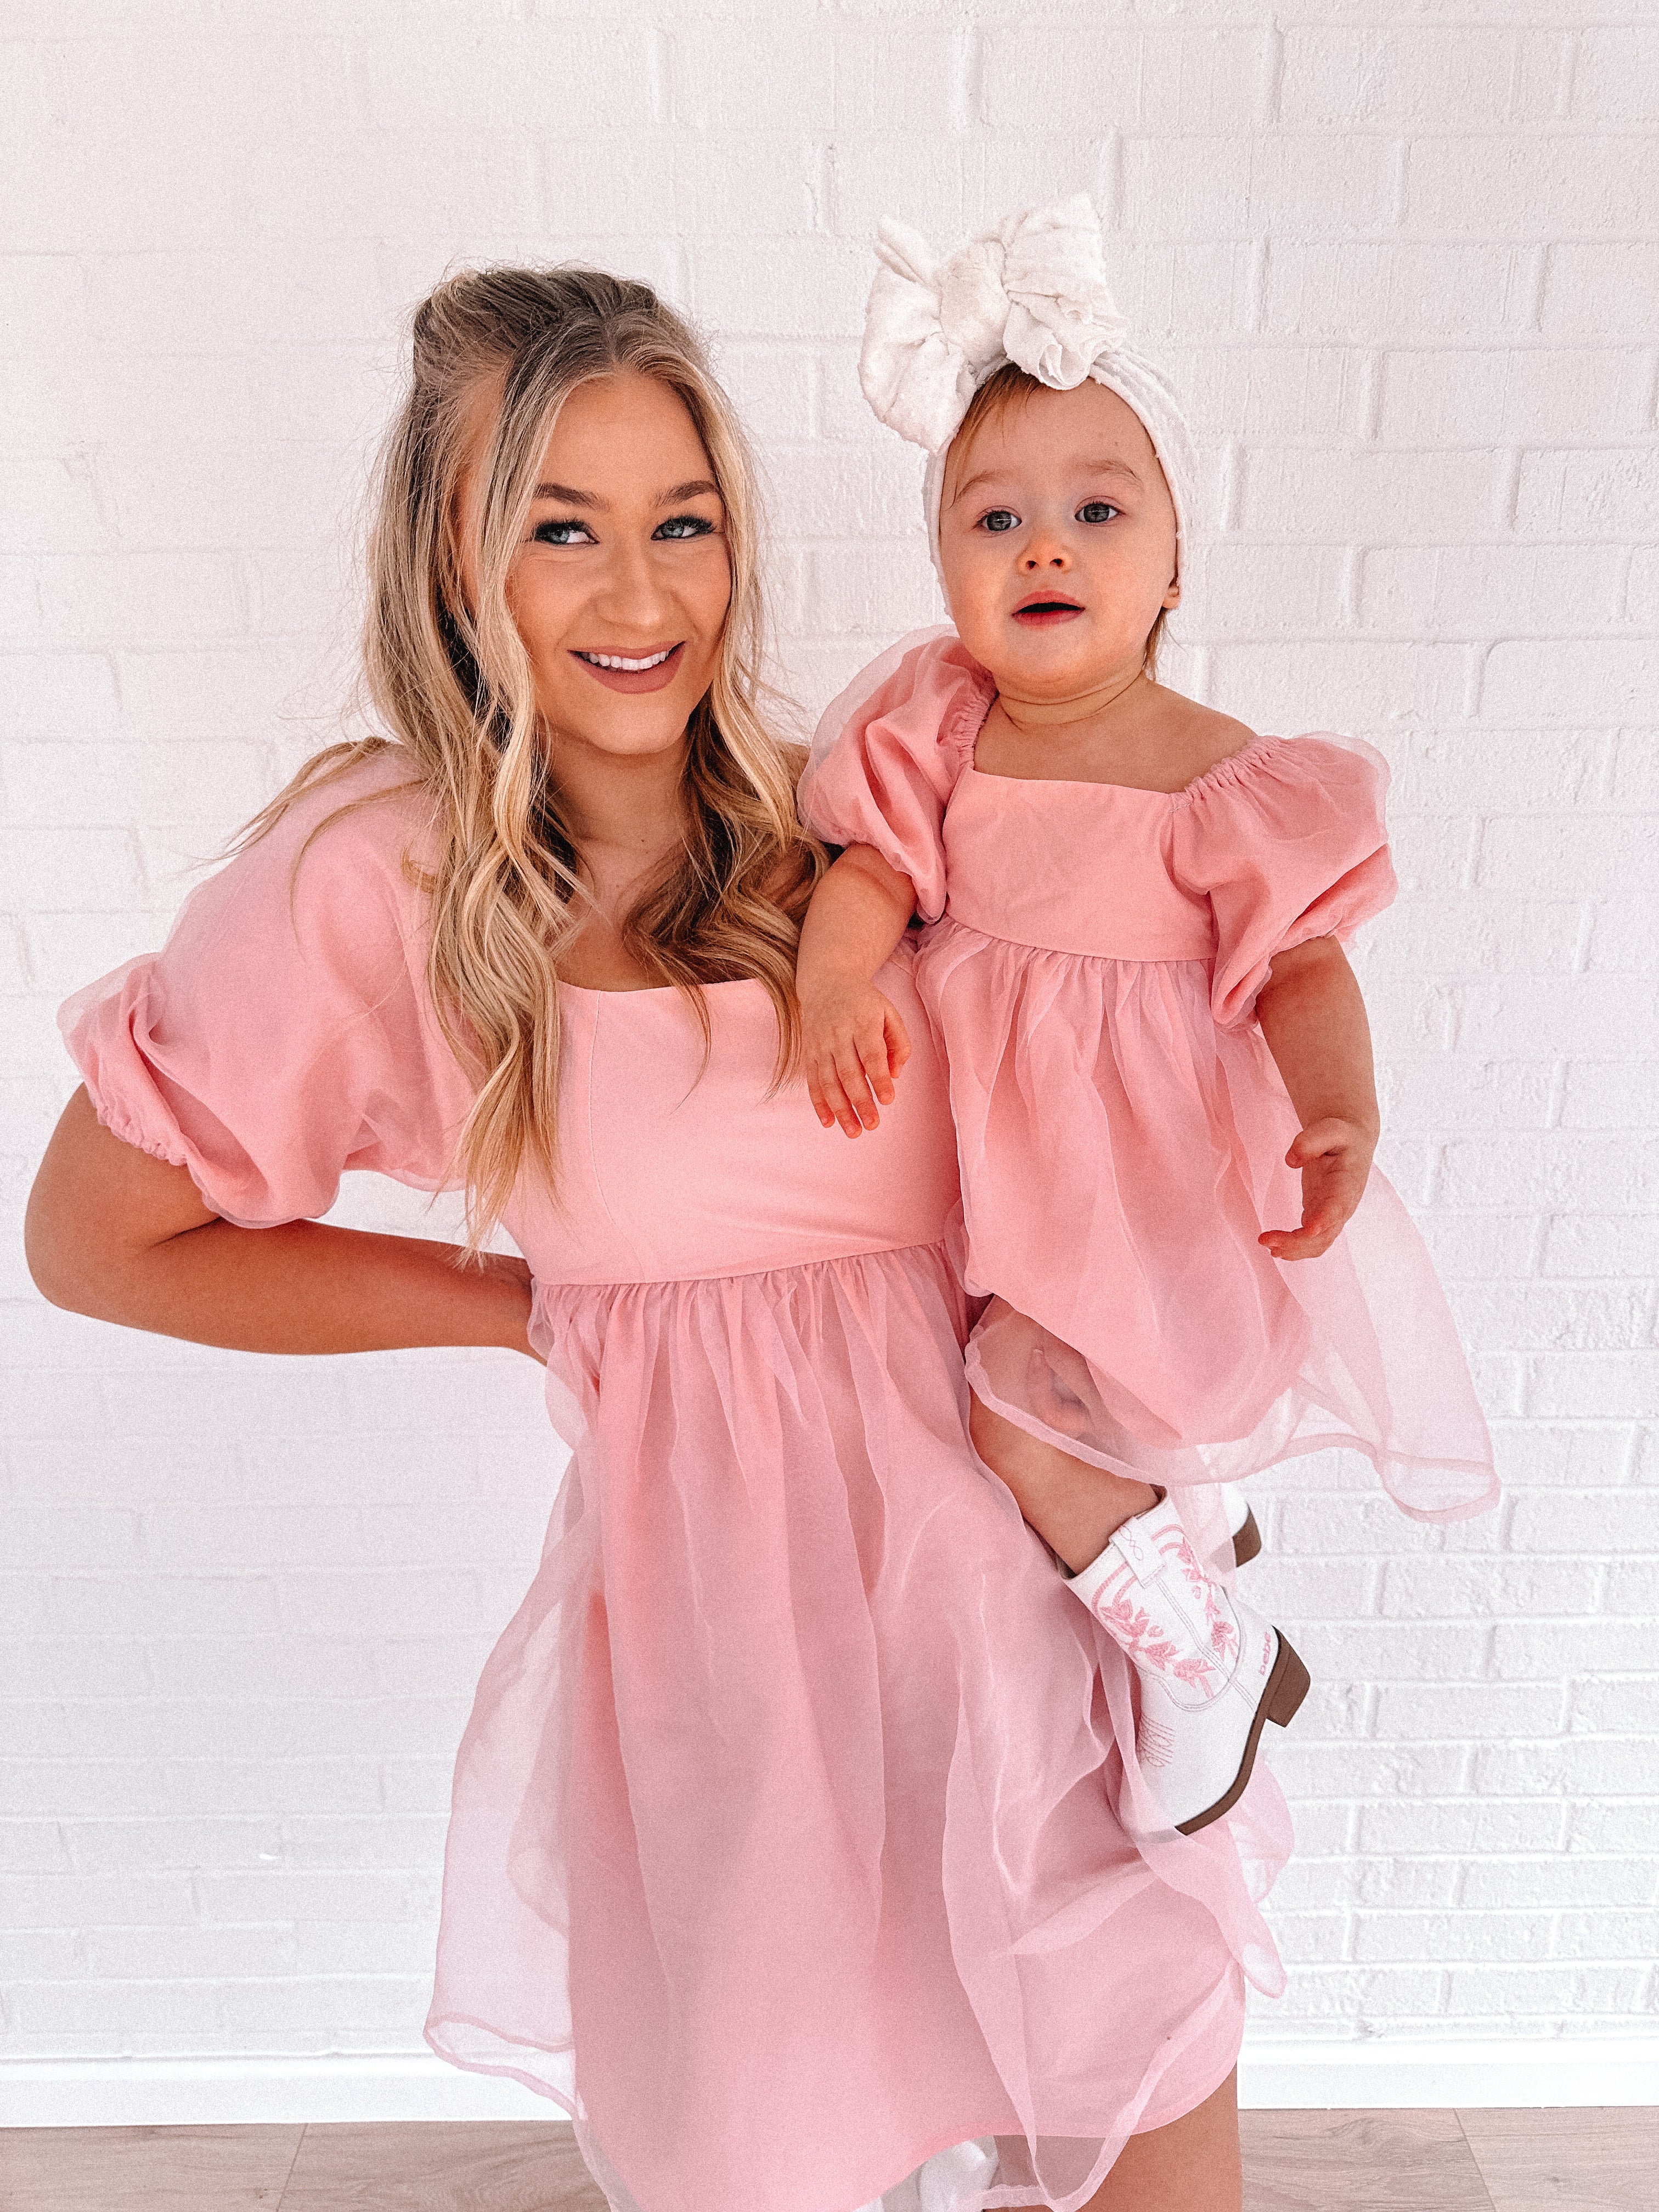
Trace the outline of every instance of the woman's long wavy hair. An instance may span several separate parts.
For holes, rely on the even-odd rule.
[[[459,1136],[455,1170],[466,1192],[469,1249],[481,1246],[526,1170],[555,1186],[560,1038],[557,962],[582,926],[588,889],[538,728],[532,666],[507,603],[507,571],[525,529],[547,442],[565,399],[582,383],[624,371],[654,378],[680,396],[700,434],[724,505],[732,590],[714,674],[687,728],[684,848],[674,866],[646,889],[621,926],[624,945],[653,981],[684,991],[708,1041],[703,983],[751,976],[768,989],[779,1021],[778,1080],[793,1064],[799,1037],[793,971],[800,917],[826,857],[797,827],[793,789],[802,756],[772,733],[762,712],[764,631],[754,471],[740,428],[690,328],[645,284],[571,266],[488,269],[450,276],[414,317],[412,385],[380,456],[370,539],[364,659],[368,697],[386,734],[330,748],[312,759],[243,834],[253,842],[301,795],[395,743],[411,757],[411,783],[431,794],[440,831],[437,862],[420,880],[430,900],[429,990],[447,1039],[474,1080],[477,1097]],[[462,588],[461,491],[481,386],[493,379],[501,389],[495,430],[478,461],[475,605]]]

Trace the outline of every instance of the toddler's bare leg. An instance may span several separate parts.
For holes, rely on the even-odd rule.
[[[1074,1575],[1096,1559],[1121,1523],[1156,1504],[1158,1493],[1150,1486],[1105,1472],[1073,1457],[1006,1419],[970,1393],[970,1432],[975,1450],[1012,1492],[1024,1518]]]

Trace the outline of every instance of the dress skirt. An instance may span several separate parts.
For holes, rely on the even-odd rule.
[[[1233,1819],[1190,1838],[1164,1832],[1133,1764],[1131,1670],[1072,1597],[1001,1486],[963,1452],[962,1349],[971,1316],[946,1248],[933,1244],[728,1279],[553,1290],[538,1297],[535,1323],[556,1420],[576,1447],[535,1583],[487,1667],[458,1762],[430,2041],[456,2063],[513,2075],[565,2103],[616,2205],[651,2212],[855,2212],[924,2167],[929,2212],[1033,2201],[1084,2203],[1129,2136],[1201,2102],[1236,2063],[1247,1978],[1276,1988],[1278,1964],[1253,1900],[1285,1852],[1283,1803],[1264,1768]]]

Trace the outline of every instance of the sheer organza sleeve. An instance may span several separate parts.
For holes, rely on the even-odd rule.
[[[815,738],[811,762],[799,789],[801,819],[816,835],[832,844],[871,846],[914,885],[918,913],[927,921],[937,920],[946,902],[942,823],[951,793],[968,762],[994,691],[990,679],[949,628],[914,634],[868,665],[825,712]]]
[[[428,809],[407,793],[381,795],[407,775],[383,755],[296,802],[269,836],[232,860],[189,898],[162,951],[135,960],[70,998],[60,1012],[60,1026],[100,1121],[123,1140],[190,1172],[208,1206],[240,1225],[262,1226],[325,1213],[346,1169],[371,1169],[422,1188],[440,1187],[471,1095],[464,1075],[436,1030],[425,989],[422,902],[404,859],[428,828]]]
[[[1212,772],[1184,795],[1174,824],[1174,873],[1187,888],[1209,896],[1218,936],[1211,997],[1217,1023],[1232,1027],[1249,1018],[1274,954],[1322,936],[1343,939],[1392,902],[1397,886],[1387,845],[1384,809],[1389,770],[1380,754],[1358,741],[1309,735],[1297,739],[1263,739]]]

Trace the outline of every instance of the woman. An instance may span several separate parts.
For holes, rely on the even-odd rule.
[[[884,2194],[947,2212],[1041,2203],[1221,2212],[1239,2203],[1233,2084],[1245,1975],[1273,1971],[1240,1865],[1247,1812],[1191,1840],[1161,1832],[1133,1765],[1127,1674],[966,1444],[961,1347],[969,1319],[947,1243],[957,1189],[940,1070],[923,1042],[894,1113],[859,1147],[818,1145],[792,1070],[797,923],[823,857],[794,827],[792,756],[757,712],[760,612],[750,470],[728,406],[686,327],[644,287],[583,270],[504,270],[452,278],[416,316],[413,388],[386,448],[372,552],[367,668],[387,737],[312,763],[186,908],[167,946],[71,1000],[64,1029],[87,1080],[57,1131],[31,1202],[30,1261],[46,1296],[75,1310],[212,1344],[293,1352],[491,1343],[544,1359],[553,1417],[575,1448],[539,1574],[487,1668],[458,1765],[430,2041],[447,2057],[559,2094],[613,2203],[648,2212],[849,2212]],[[467,1191],[472,1251],[319,1225],[348,1166]],[[902,956],[881,982],[925,1041]],[[1251,1794],[1261,1857],[1277,1849],[1271,1787]],[[478,1250],[499,1219],[529,1264]]]

